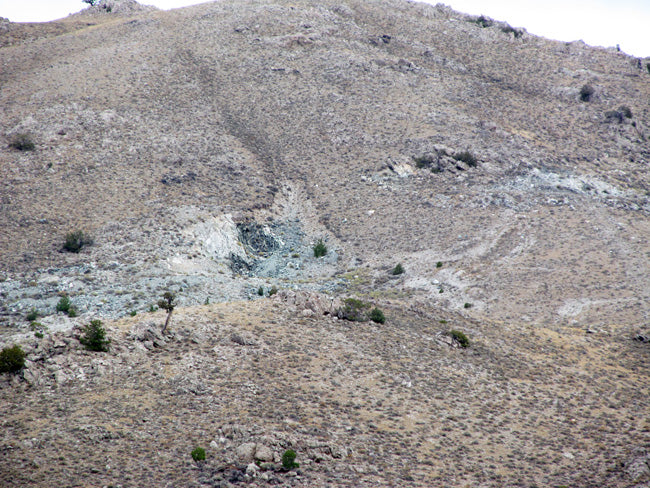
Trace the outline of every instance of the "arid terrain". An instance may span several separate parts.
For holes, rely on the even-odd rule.
[[[650,487],[650,58],[637,59],[615,49],[546,40],[492,19],[470,17],[445,7],[402,1],[288,1],[226,0],[165,12],[127,0],[106,0],[55,23],[19,24],[0,19],[0,313],[0,348],[19,344],[27,354],[23,370],[0,375],[0,486],[287,486]],[[341,311],[352,296],[384,311],[385,323],[346,321]],[[101,319],[111,341],[108,352],[87,351],[81,343],[83,325]],[[178,300],[168,332],[161,333],[166,314],[155,306],[167,290]],[[77,252],[65,252],[66,235],[78,230],[93,238]],[[299,469],[281,469],[285,450],[295,449]],[[76,315],[56,310],[63,296],[70,298]],[[470,340],[466,349],[448,333],[461,330]],[[206,460],[195,461],[190,454],[196,446],[206,449]],[[323,240],[326,256],[314,257],[314,245]]]

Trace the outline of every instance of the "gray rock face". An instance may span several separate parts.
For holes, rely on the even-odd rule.
[[[236,450],[236,454],[238,458],[241,462],[250,462],[254,460],[256,449],[256,443],[252,442],[249,442],[239,445]]]

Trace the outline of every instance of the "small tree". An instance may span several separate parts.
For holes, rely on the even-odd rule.
[[[93,320],[83,328],[83,335],[79,340],[88,350],[102,352],[108,351],[110,340],[106,338],[106,333],[100,320]]]
[[[326,255],[328,251],[326,245],[324,244],[322,239],[319,239],[317,243],[313,246],[314,257],[318,258]]]
[[[25,365],[25,360],[26,354],[18,344],[11,347],[6,347],[0,351],[0,373],[12,373],[20,371]]]
[[[91,5],[89,6],[93,6],[97,4],[98,0],[82,0],[82,2]]]
[[[167,311],[168,314],[162,331],[164,333],[169,325],[174,308],[176,306],[174,293],[167,291],[169,292],[165,292],[162,299],[158,301],[158,307]]]

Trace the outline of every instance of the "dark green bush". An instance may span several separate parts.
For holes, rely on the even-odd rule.
[[[38,311],[34,308],[32,308],[26,315],[26,320],[30,322],[32,322],[36,320],[40,315]]]
[[[85,325],[82,331],[83,335],[80,339],[80,341],[88,350],[102,352],[106,352],[109,348],[110,340],[106,338],[106,333],[100,320],[92,320],[89,324]]]
[[[206,450],[200,447],[196,447],[191,453],[191,455],[194,461],[204,461],[206,458]]]
[[[379,309],[375,307],[370,313],[370,320],[377,323],[384,324],[386,320],[384,313]]]
[[[274,285],[275,286],[272,286],[268,293],[270,297],[274,295],[278,292],[278,288]]]
[[[299,467],[299,464],[295,462],[297,456],[294,450],[290,449],[285,451],[282,457],[282,465],[285,470],[290,470]]]
[[[137,311],[135,310],[131,310],[129,313],[130,316],[133,317],[137,315]]]
[[[464,308],[467,309],[471,308],[472,306],[472,304],[468,302],[465,302],[464,304]]]
[[[93,239],[82,231],[81,230],[78,230],[67,233],[65,237],[65,241],[63,246],[64,250],[74,253],[78,253],[84,246],[88,246],[93,244]]]
[[[470,346],[470,342],[468,338],[463,332],[456,330],[450,330],[449,334],[462,348],[466,348]]]
[[[317,243],[313,246],[314,257],[318,258],[326,255],[328,251],[326,246],[320,238]]]
[[[595,91],[593,87],[587,84],[583,85],[580,91],[580,99],[584,102],[589,102],[591,99]]]
[[[469,151],[466,150],[461,152],[454,154],[453,158],[459,161],[465,162],[468,166],[472,167],[476,167],[478,163],[477,158]]]
[[[264,288],[261,286],[260,286],[257,291],[257,292],[259,296],[263,296],[264,294]]]
[[[71,306],[71,302],[68,296],[66,295],[62,295],[56,307],[57,312],[63,312],[67,314],[69,311]]]
[[[401,263],[398,263],[393,269],[391,272],[392,275],[399,275],[404,273],[404,269]]]
[[[440,261],[439,260],[436,264],[436,268],[441,268],[443,265],[444,264]]]
[[[25,365],[25,360],[26,354],[18,344],[11,347],[4,347],[0,353],[0,373],[10,373],[20,371]]]
[[[31,151],[35,149],[35,145],[30,134],[26,133],[21,133],[14,135],[9,144],[10,147],[20,151]]]

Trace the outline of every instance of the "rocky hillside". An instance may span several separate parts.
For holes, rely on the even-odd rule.
[[[0,347],[20,343],[27,352],[27,366],[17,375],[3,375],[0,474],[12,486],[48,486],[50,479],[81,486],[90,475],[104,485],[161,484],[196,486],[244,482],[315,486],[640,486],[648,481],[648,326],[650,322],[650,148],[650,59],[635,59],[615,50],[546,40],[492,19],[468,17],[446,7],[399,1],[222,1],[166,12],[140,6],[132,0],[107,0],[58,22],[39,24],[0,23],[0,277]],[[385,324],[332,319],[347,296],[364,300],[385,311]],[[81,325],[103,319],[113,343],[109,353],[89,353],[78,342]],[[154,306],[166,290],[175,293],[179,303],[169,335],[159,335],[163,318]],[[295,447],[302,473],[277,469],[283,450]],[[257,448],[273,466],[246,474]],[[467,332],[471,345],[465,350],[447,335],[452,328]],[[188,454],[196,443],[207,447],[208,460],[196,464]],[[67,234],[82,230],[81,249],[64,250]],[[62,296],[69,297],[77,316],[56,312]],[[315,258],[313,247],[321,239],[328,253]]]

